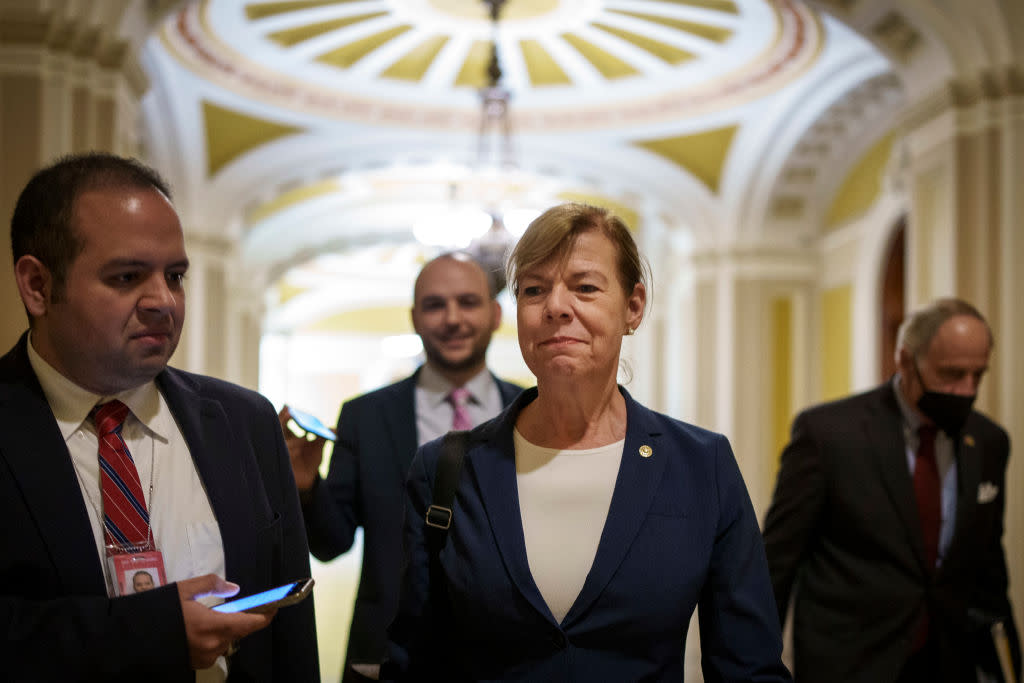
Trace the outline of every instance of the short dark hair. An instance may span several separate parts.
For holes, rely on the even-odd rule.
[[[80,195],[91,190],[116,188],[155,189],[170,199],[171,193],[166,181],[153,169],[134,159],[101,152],[90,152],[62,157],[51,165],[36,172],[22,191],[17,201],[11,221],[11,240],[14,263],[25,255],[34,256],[47,267],[53,279],[53,297],[62,295],[70,265],[83,247],[82,241],[71,224],[75,202]]]

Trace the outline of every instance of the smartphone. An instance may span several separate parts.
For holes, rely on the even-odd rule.
[[[332,441],[336,441],[336,436],[335,432],[322,423],[318,418],[311,414],[289,407],[289,412],[292,420],[302,429]]]
[[[258,613],[267,612],[273,609],[290,605],[300,602],[309,595],[314,584],[314,579],[308,578],[293,582],[259,593],[244,597],[229,600],[213,607],[214,610],[227,613],[242,612]]]

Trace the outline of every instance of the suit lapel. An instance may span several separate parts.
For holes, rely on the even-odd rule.
[[[523,407],[536,398],[536,388],[523,392],[510,408],[503,412],[500,422],[492,424],[492,430],[480,435],[486,443],[465,460],[464,466],[477,485],[481,501],[489,519],[494,540],[506,568],[514,584],[527,601],[541,614],[553,620],[549,609],[537,587],[528,565],[516,477],[513,432],[516,418]]]
[[[71,458],[44,394],[30,366],[25,348],[27,336],[23,336],[4,364],[14,370],[13,381],[7,383],[0,395],[0,423],[4,428],[4,442],[0,447],[0,456],[6,463],[38,525],[40,538],[47,544],[53,563],[67,594],[106,595],[106,585],[85,502]]]
[[[879,469],[883,484],[905,530],[916,558],[922,568],[927,569],[920,518],[916,506],[913,482],[907,465],[906,444],[903,435],[903,420],[891,382],[880,390],[880,401],[868,411],[862,419],[863,432],[868,440],[871,452]]]
[[[955,450],[955,465],[957,469],[957,499],[954,532],[950,545],[943,560],[942,569],[951,567],[951,561],[955,562],[957,549],[969,538],[975,523],[974,519],[977,511],[977,498],[982,476],[981,458],[983,454],[978,445],[979,439],[972,433],[971,426],[973,422],[969,421],[965,432],[954,446]]]
[[[385,427],[385,431],[393,446],[392,452],[396,454],[397,475],[404,486],[405,479],[418,446],[415,397],[416,379],[420,371],[418,369],[413,375],[392,387],[393,394],[382,401],[380,405],[391,405],[393,409],[383,412],[382,417]]]
[[[648,411],[632,400],[628,393],[622,390],[627,404],[627,432],[622,458],[609,509],[594,561],[581,590],[564,621],[567,626],[582,616],[602,592],[627,554],[630,547],[642,526],[661,482],[667,460],[668,449],[660,438],[661,434],[651,420]],[[641,452],[651,454],[645,457]]]
[[[163,372],[157,380],[171,411],[179,425],[205,489],[220,530],[225,556],[226,575],[238,577],[240,571],[244,574],[247,561],[240,549],[256,547],[251,537],[254,532],[246,522],[248,518],[243,512],[250,509],[251,503],[246,500],[248,488],[240,458],[225,456],[236,449],[226,415],[219,402],[202,397],[188,379],[169,369]]]

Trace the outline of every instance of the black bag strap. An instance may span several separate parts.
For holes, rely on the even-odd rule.
[[[452,523],[454,498],[469,440],[470,431],[451,431],[444,436],[436,471],[431,504],[427,509],[425,517],[428,538],[433,552],[438,552]]]

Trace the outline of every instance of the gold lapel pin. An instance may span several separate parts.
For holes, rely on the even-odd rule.
[[[975,447],[975,441],[972,435],[966,434],[963,438],[964,444],[970,447]]]
[[[639,449],[639,454],[644,458],[648,458],[652,456],[653,452],[652,448],[647,445],[642,445]]]

